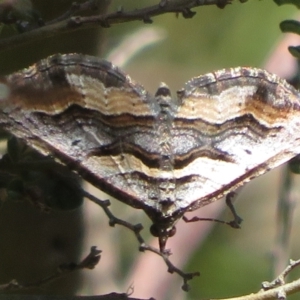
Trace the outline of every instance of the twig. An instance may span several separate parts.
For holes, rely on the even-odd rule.
[[[73,263],[63,264],[59,266],[56,272],[47,277],[43,278],[36,282],[26,284],[22,284],[15,280],[13,280],[8,283],[0,285],[0,292],[6,291],[17,290],[22,290],[32,288],[38,288],[52,281],[62,277],[70,273],[83,269],[93,269],[98,263],[100,259],[100,255],[101,251],[94,246],[90,248],[90,252],[79,264]],[[2,294],[1,297],[2,300]]]
[[[67,19],[75,15],[75,13],[80,12],[86,11],[93,10],[97,8],[96,0],[89,0],[83,3],[73,2],[71,5],[71,6],[68,11],[67,11],[59,17],[50,21],[46,23],[46,25],[50,25]]]
[[[130,223],[115,217],[109,209],[110,201],[108,200],[101,200],[86,191],[81,191],[83,192],[83,196],[87,198],[98,205],[102,208],[109,219],[109,225],[114,226],[117,224],[125,227],[132,231],[135,235],[139,243],[139,250],[143,252],[144,251],[150,251],[162,257],[166,264],[168,268],[168,273],[176,273],[183,278],[183,284],[182,289],[187,292],[189,289],[188,281],[195,277],[201,274],[198,272],[186,273],[174,266],[169,259],[171,253],[167,251],[166,252],[162,252],[158,249],[147,244],[145,242],[143,238],[140,233],[143,228],[144,227],[140,224],[133,225]]]
[[[257,293],[244,296],[224,299],[218,299],[221,300],[268,300],[285,299],[285,295],[290,295],[299,291],[300,291],[300,279],[294,281],[290,283],[284,284],[284,278],[296,267],[300,265],[300,260],[295,261],[291,261],[288,267],[273,281],[269,283],[265,282],[263,284],[263,289]],[[91,296],[45,296],[6,295],[1,294],[1,299],[4,300],[139,300],[137,299],[130,298],[128,294],[122,294],[112,293],[107,295]],[[93,247],[92,246],[91,252],[82,262],[77,265],[71,264],[66,268],[62,268],[62,272],[56,273],[46,279],[39,281],[38,284],[22,286],[13,282],[7,284],[8,288],[4,290],[10,290],[13,288],[23,288],[36,287],[49,282],[66,274],[82,268],[92,268],[99,260],[100,251]]]
[[[185,216],[183,216],[183,220],[187,223],[202,221],[209,221],[224,224],[236,229],[239,229],[241,224],[243,220],[242,219],[237,213],[232,202],[233,198],[236,194],[235,192],[231,192],[226,195],[226,204],[227,206],[230,210],[234,218],[233,220],[229,221],[225,221],[213,218],[205,218],[194,216],[193,218],[189,219]]]
[[[193,8],[209,5],[216,5],[221,8],[222,8],[231,3],[231,0],[161,0],[159,4],[126,12],[122,7],[115,12],[101,15],[89,16],[85,17],[79,16],[74,16],[74,11],[87,9],[92,1],[88,1],[80,5],[72,6],[68,11],[58,18],[48,22],[43,26],[24,33],[0,40],[0,51],[4,51],[23,44],[32,42],[37,40],[41,40],[58,34],[69,32],[81,29],[100,27],[106,28],[112,25],[136,20],[140,20],[146,23],[152,23],[152,17],[153,17],[167,13],[181,13],[184,18],[192,18],[196,13],[190,10]]]
[[[267,290],[272,289],[275,287],[284,285],[285,283],[285,277],[295,268],[300,265],[300,260],[295,260],[297,261],[291,260],[290,260],[289,264],[283,272],[276,278],[271,282],[263,282],[262,285],[263,290]]]
[[[270,290],[264,291],[264,290],[254,294],[250,294],[245,296],[231,298],[221,299],[217,299],[220,300],[276,300],[280,299],[279,297],[281,296],[283,292],[287,295],[290,295],[300,291],[300,279],[299,279],[292,282],[276,288]],[[215,299],[211,299],[209,300],[213,300]]]

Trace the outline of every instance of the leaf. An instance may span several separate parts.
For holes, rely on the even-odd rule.
[[[290,32],[295,33],[300,35],[300,22],[299,22],[295,20],[286,20],[280,23],[280,28],[282,32]]]
[[[300,59],[300,46],[289,46],[288,49],[291,54],[295,57],[299,59]]]
[[[300,0],[274,0],[275,3],[280,6],[281,5],[288,4],[292,4],[299,8],[300,8]]]

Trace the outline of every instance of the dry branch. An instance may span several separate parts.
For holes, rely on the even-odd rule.
[[[106,28],[112,25],[138,20],[142,21],[145,23],[152,23],[152,17],[169,13],[181,14],[185,18],[191,18],[196,14],[190,9],[202,6],[215,5],[222,8],[231,3],[231,0],[162,0],[156,5],[130,11],[126,11],[121,7],[115,12],[100,15],[86,16],[75,15],[73,14],[95,8],[95,1],[90,0],[81,4],[73,3],[70,9],[59,17],[55,19],[45,23],[45,25],[11,37],[0,40],[0,52],[5,51],[17,46],[35,41],[44,39],[56,35],[82,29],[94,28],[101,27]]]

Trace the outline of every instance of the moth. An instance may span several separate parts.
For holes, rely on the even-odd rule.
[[[113,197],[133,207],[144,210],[153,223],[151,232],[159,238],[160,248],[164,249],[168,237],[174,234],[175,223],[187,212],[192,211],[219,199],[254,178],[283,163],[300,153],[300,103],[299,92],[283,80],[263,70],[239,67],[221,70],[193,78],[173,97],[167,85],[161,83],[154,96],[111,63],[94,57],[77,54],[52,55],[24,70],[6,76],[3,83],[8,89],[8,94],[0,99],[0,126],[43,154],[51,155],[79,173],[84,179]]]

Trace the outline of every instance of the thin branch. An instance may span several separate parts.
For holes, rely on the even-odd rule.
[[[231,298],[221,299],[217,299],[220,300],[271,300],[286,299],[281,297],[283,294],[288,295],[290,295],[300,291],[300,279],[299,279],[292,282],[270,290],[264,291],[259,291],[259,292],[255,294],[251,294],[244,296]]]
[[[87,1],[81,5],[77,4],[74,5],[60,17],[48,22],[43,26],[24,33],[0,40],[0,52],[26,43],[30,43],[37,40],[41,40],[58,34],[75,31],[81,29],[100,27],[106,28],[112,25],[136,20],[140,20],[146,23],[152,23],[152,17],[153,17],[167,13],[181,13],[184,18],[192,18],[196,13],[190,10],[193,8],[209,5],[216,5],[221,8],[222,8],[231,3],[231,0],[161,0],[159,4],[126,12],[122,7],[115,12],[101,15],[89,16],[85,17],[79,16],[74,16],[74,12],[88,9],[94,1]]]
[[[287,284],[284,283],[284,278],[295,268],[300,265],[300,260],[294,261],[291,260],[289,265],[287,267],[276,279],[269,283],[265,282],[263,284],[263,289],[257,293],[244,296],[224,299],[218,299],[221,300],[267,300],[286,299],[286,296],[300,291],[300,279],[299,279]],[[60,266],[59,270],[52,275],[33,284],[23,285],[13,281],[5,285],[0,286],[1,291],[38,287],[55,279],[62,277],[62,276],[80,269],[86,268],[93,269],[100,259],[100,251],[95,248],[97,247],[92,247],[90,254],[78,264],[71,264]],[[124,294],[110,293],[112,294],[93,296],[53,296],[41,295],[37,296],[29,295],[31,296],[21,295],[7,295],[1,294],[1,299],[6,300],[142,300],[140,299],[130,298],[128,294],[122,293]],[[166,261],[168,265],[170,263],[166,255]],[[161,255],[165,259],[164,255],[161,253],[156,253]],[[171,268],[175,267],[171,264],[170,264]],[[172,270],[176,272],[178,270]]]
[[[117,224],[125,227],[132,231],[135,235],[140,245],[139,248],[140,251],[150,251],[162,257],[166,264],[168,268],[168,273],[176,273],[183,278],[183,284],[182,289],[187,292],[189,289],[188,281],[195,277],[201,274],[198,272],[186,273],[174,266],[169,259],[171,253],[167,251],[162,253],[160,250],[145,243],[145,241],[140,233],[143,228],[141,224],[134,225],[130,223],[115,217],[109,209],[110,204],[110,200],[101,200],[89,193],[83,190],[83,196],[87,198],[98,205],[102,208],[109,219],[109,225],[114,226]]]
[[[290,260],[289,264],[283,272],[276,278],[271,282],[264,282],[263,281],[262,286],[264,290],[268,290],[278,286],[281,286],[285,284],[285,277],[295,268],[300,265],[300,260],[295,260],[297,261],[291,260]]]
[[[226,195],[226,204],[227,206],[230,210],[234,218],[233,220],[229,221],[225,221],[213,218],[205,218],[194,216],[193,218],[189,219],[185,216],[183,216],[183,220],[187,223],[193,222],[204,221],[210,221],[227,225],[231,227],[232,228],[238,229],[241,228],[240,225],[241,224],[243,220],[237,213],[232,202],[233,198],[237,195],[236,194],[235,192],[231,192]]]
[[[46,23],[46,25],[50,25],[67,19],[75,15],[75,13],[80,12],[92,10],[98,9],[97,8],[96,0],[89,0],[83,3],[73,2],[70,7],[69,10],[62,14],[61,16]]]
[[[43,278],[36,282],[26,284],[22,284],[15,280],[13,280],[8,283],[0,285],[0,292],[16,290],[22,290],[32,288],[38,288],[42,286],[76,271],[84,269],[93,269],[98,263],[100,259],[100,255],[101,251],[94,246],[90,248],[90,252],[79,264],[73,263],[63,264],[59,266],[56,272],[44,278]],[[2,300],[2,294],[1,297]]]

